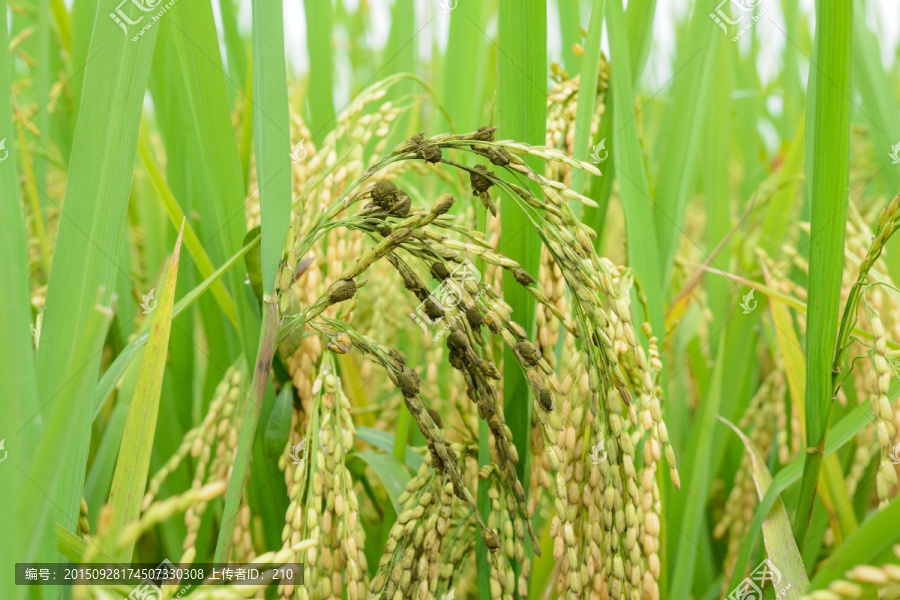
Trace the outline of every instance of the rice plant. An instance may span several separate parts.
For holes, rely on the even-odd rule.
[[[1,597],[15,599],[407,599],[640,600],[900,598],[900,380],[900,265],[894,234],[900,226],[900,57],[896,9],[876,0],[675,2],[603,0],[305,0],[301,3],[221,0],[0,0],[0,278],[3,282],[0,357]]]

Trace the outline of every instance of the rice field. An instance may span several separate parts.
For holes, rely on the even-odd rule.
[[[900,19],[890,1],[860,0],[0,0],[0,572],[2,600],[237,600],[553,600],[900,599],[900,275]]]

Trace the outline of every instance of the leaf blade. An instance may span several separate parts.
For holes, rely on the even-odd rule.
[[[111,511],[110,523],[102,543],[107,553],[125,562],[130,562],[133,551],[134,541],[119,548],[116,541],[127,524],[137,519],[139,515],[146,485],[158,415],[169,340],[172,324],[175,291],[180,253],[184,230],[183,225],[176,241],[165,284],[152,320],[147,347],[142,360],[134,396],[131,402],[107,505]]]

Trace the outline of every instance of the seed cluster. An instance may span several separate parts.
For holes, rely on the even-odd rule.
[[[884,329],[880,318],[874,314],[870,314],[870,324],[874,339],[874,347],[871,352],[872,360],[872,369],[869,373],[869,396],[873,415],[876,421],[875,426],[879,442],[884,449],[876,477],[876,490],[881,509],[888,505],[890,487],[897,483],[897,475],[888,453],[892,448],[892,440],[896,432],[893,423],[894,412],[887,395],[893,373],[888,364],[886,340]]]
[[[375,575],[369,589],[370,597],[379,597],[394,600],[424,600],[434,598],[439,585],[439,569],[445,564],[442,560],[443,543],[450,530],[452,517],[457,498],[454,485],[448,477],[438,475],[426,462],[409,482],[398,500],[402,508],[391,530]]]
[[[656,466],[665,453],[673,483],[680,485],[674,454],[662,416],[656,380],[661,370],[657,341],[646,323],[641,328],[647,347],[639,343],[629,301],[633,289],[643,297],[633,274],[596,255],[592,241],[597,235],[574,216],[570,202],[594,203],[559,182],[531,170],[524,156],[599,175],[597,169],[556,149],[494,140],[494,127],[463,135],[414,136],[365,171],[349,169],[334,177],[343,184],[353,172],[357,178],[339,189],[303,194],[269,302],[277,305],[282,319],[280,350],[298,390],[290,443],[282,459],[291,500],[283,536],[284,550],[308,540],[306,585],[281,589],[282,598],[364,596],[366,568],[359,506],[345,459],[353,444],[354,426],[334,368],[334,356],[360,354],[384,371],[424,437],[428,451],[427,470],[410,484],[416,500],[401,513],[370,590],[389,591],[387,597],[425,596],[452,582],[455,574],[437,567],[449,556],[472,550],[463,533],[474,527],[489,552],[493,590],[499,598],[527,589],[531,566],[524,551],[528,537],[537,551],[531,516],[542,503],[528,500],[515,471],[520,458],[501,409],[500,368],[521,368],[528,383],[536,422],[533,444],[552,473],[542,484],[556,510],[554,553],[566,561],[557,582],[571,599],[588,585],[599,598],[656,598],[659,573],[659,491],[655,480]],[[349,322],[368,283],[379,287],[386,266],[419,303],[429,321],[440,321],[446,360],[461,377],[469,404],[458,404],[466,415],[473,410],[489,427],[491,462],[475,478],[470,444],[451,444],[444,435],[446,416],[423,400],[423,381],[401,352],[357,331]],[[402,172],[410,162],[435,171],[448,167],[469,175],[471,190],[493,213],[495,192],[519,208],[543,240],[550,281],[537,279],[450,213],[455,197],[440,195],[427,211],[411,204],[414,195],[384,176]],[[550,333],[533,344],[495,288],[458,274],[470,259],[507,273],[536,299],[548,325],[555,321],[581,343],[565,345],[579,393],[567,394],[556,378]],[[250,514],[241,512],[236,530],[236,553],[246,554]],[[492,509],[483,522],[474,498],[475,483],[487,486]],[[584,460],[589,450],[604,438],[609,458],[596,468]],[[454,302],[436,296],[427,275],[441,286],[454,286]],[[500,365],[494,358],[499,343],[510,349],[514,364]],[[288,451],[303,441],[306,455],[295,467],[288,459]],[[464,166],[453,159],[466,154],[493,165]],[[325,172],[338,161],[313,162],[327,151],[316,153],[310,162]],[[322,354],[323,344],[309,341],[312,331],[322,334],[331,353]],[[371,241],[367,248],[346,244],[347,235]],[[431,522],[440,523],[440,540],[429,537]],[[540,193],[520,184],[523,177],[532,181]],[[313,258],[321,247],[328,260]]]
[[[367,563],[363,550],[365,546],[365,534],[360,521],[359,504],[345,457],[353,448],[355,430],[350,413],[350,403],[342,390],[340,380],[334,374],[334,362],[327,357],[314,386],[314,399],[304,439],[296,443],[296,433],[288,450],[300,444],[301,454],[299,462],[295,464],[287,451],[281,458],[291,500],[285,516],[285,525],[282,536],[285,549],[306,539],[316,542],[306,550],[304,565],[305,571],[304,584],[300,586],[284,585],[278,590],[283,599],[306,600],[310,598],[339,599],[346,589],[347,598],[354,600],[365,598]]]

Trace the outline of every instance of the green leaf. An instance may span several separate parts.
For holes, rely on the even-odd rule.
[[[853,0],[853,65],[852,70],[854,87],[858,90],[862,104],[857,117],[865,127],[872,140],[874,150],[873,157],[876,164],[884,170],[878,173],[883,176],[885,188],[889,194],[895,194],[900,188],[900,170],[892,166],[891,149],[897,142],[897,136],[900,131],[900,104],[897,100],[893,77],[889,75],[882,63],[878,36],[874,36],[866,20],[866,3],[862,0]],[[892,266],[898,266],[895,258]]]
[[[254,244],[252,248],[244,255],[244,263],[250,285],[253,292],[258,301],[262,303],[263,297],[262,275],[261,264],[261,250],[260,245]],[[250,239],[259,238],[261,229],[260,225],[247,232],[244,241],[246,245]]]
[[[333,122],[335,115],[333,92],[334,51],[332,43],[333,9],[331,0],[303,1],[306,19],[307,47],[310,64],[307,97],[309,108],[309,121],[313,135],[313,140],[317,146],[321,145]]]
[[[637,86],[641,79],[648,55],[652,39],[656,0],[650,0],[642,3],[635,2],[628,5],[625,16],[633,86]],[[598,235],[594,243],[597,250],[601,253],[604,236],[604,226],[611,193],[616,176],[614,163],[611,159],[602,177],[592,179],[588,196],[597,203],[598,207],[584,207],[584,222],[595,230]],[[614,121],[610,90],[607,88],[604,108],[596,140],[612,140]],[[613,158],[615,149],[608,144],[608,160]]]
[[[562,44],[563,63],[567,71],[572,74],[579,72],[579,64],[583,65],[583,57],[579,58],[572,49],[574,44],[581,44],[582,38],[579,10],[581,3],[577,0],[556,0],[559,17],[560,33]]]
[[[361,426],[356,428],[356,437],[387,453],[392,453],[395,443],[395,436],[390,433],[368,427]],[[417,472],[424,461],[418,453],[412,451],[407,447],[405,459],[405,463],[413,472]]]
[[[374,471],[381,481],[390,499],[395,511],[399,515],[402,511],[402,507],[399,502],[399,497],[404,491],[411,477],[404,465],[393,456],[389,454],[378,452],[358,452],[350,455],[347,460],[354,458],[364,461]]]
[[[222,26],[227,53],[228,71],[230,77],[235,80],[238,87],[243,88],[248,86],[250,74],[245,44],[238,30],[238,22],[239,3],[235,0],[221,0],[220,5],[220,13],[222,17]],[[239,93],[234,95],[239,98]]]
[[[729,152],[731,117],[730,111],[714,110],[707,116],[704,152],[707,167],[703,170],[706,216],[706,253],[711,255],[721,242],[729,237],[732,227],[732,207],[729,171],[731,156]],[[733,43],[723,37],[716,41],[713,51],[716,55],[712,67],[714,74],[710,92],[710,102],[718,106],[727,106],[733,89],[732,60]],[[731,308],[730,303],[733,284],[710,275],[705,278],[710,309],[716,322],[726,322]],[[734,244],[729,241],[714,258],[714,263],[719,256],[729,269],[730,249]],[[720,340],[711,340],[713,352]]]
[[[139,517],[147,480],[158,414],[169,340],[172,324],[174,300],[183,231],[183,226],[177,238],[167,277],[152,320],[147,347],[143,357],[134,396],[131,402],[108,501],[110,520],[101,543],[107,553],[118,561],[128,562],[132,559],[133,543],[120,548],[115,543],[126,525]]]
[[[522,0],[513,2],[501,0],[499,10],[499,40],[500,54],[498,87],[501,137],[542,146],[546,142],[547,110],[547,0]],[[515,352],[506,346],[503,351],[503,397],[504,417],[519,455],[516,471],[517,478],[528,495],[531,468],[532,392],[521,370],[516,367]],[[518,262],[526,272],[537,275],[540,263],[541,240],[522,209],[512,202],[505,202],[500,209],[500,251]],[[526,288],[518,283],[509,271],[504,269],[502,283],[503,297],[512,310],[513,319],[523,327],[529,337],[533,337],[535,329],[536,302]],[[526,159],[535,172],[542,172],[543,164],[533,156]],[[534,554],[530,539],[525,540],[526,557]],[[541,197],[540,191],[532,181],[530,186],[537,197]],[[483,540],[476,544],[484,556]],[[519,565],[514,567],[518,574]]]
[[[804,414],[805,399],[803,395],[806,387],[806,373],[804,369],[804,356],[786,305],[776,301],[769,304],[775,326],[775,334],[779,352],[784,358],[785,372],[792,405],[796,408],[797,414]],[[839,540],[853,532],[857,526],[855,516],[852,510],[838,510],[850,502],[840,463],[835,455],[824,459],[825,472],[823,471],[829,497],[826,502],[829,512],[836,515],[840,525],[833,524],[835,536]]]
[[[658,232],[661,255],[661,282],[665,287],[674,262],[684,224],[685,213],[689,196],[693,190],[697,164],[697,155],[703,130],[702,122],[706,117],[716,53],[715,49],[720,30],[711,24],[709,15],[715,11],[717,0],[706,0],[695,3],[685,42],[679,49],[679,63],[676,76],[673,80],[674,98],[668,132],[663,145],[655,199],[655,224]]]
[[[781,573],[784,579],[792,585],[783,598],[794,600],[801,597],[809,587],[809,582],[799,550],[793,536],[788,515],[780,498],[776,499],[762,527],[768,556]],[[718,418],[738,435],[751,458],[752,474],[758,496],[761,501],[772,483],[772,478],[766,466],[765,460],[753,443],[738,427],[726,419]]]
[[[78,387],[71,384],[64,387],[45,410],[49,415],[41,438],[35,446],[36,450],[27,470],[20,471],[23,477],[19,502],[14,522],[18,532],[17,537],[23,544],[15,549],[18,557],[31,557],[37,561],[54,561],[56,556],[52,523],[57,522],[72,528],[76,528],[81,497],[81,485],[78,490],[78,503],[75,516],[71,517],[60,503],[64,485],[71,476],[68,472],[70,461],[60,460],[60,449],[73,449],[85,433],[72,426],[72,414],[82,415],[90,409],[88,400],[94,385],[93,379],[83,378],[75,379],[84,368],[84,357],[97,355],[101,352],[113,315],[111,308],[98,304],[87,314],[81,335],[63,375],[68,380],[78,380]],[[106,294],[100,290],[94,297],[101,298]]]
[[[279,456],[284,452],[289,440],[291,427],[291,420],[293,412],[293,386],[288,382],[277,396],[274,407],[269,416],[265,433],[265,446],[266,452],[270,459],[277,461]]]
[[[784,151],[784,163],[776,174],[778,189],[767,204],[760,234],[760,246],[771,256],[778,256],[790,227],[796,223],[802,203],[797,201],[799,197],[797,192],[802,182],[804,164],[805,136],[805,122],[800,121],[793,139],[788,144]]]
[[[85,540],[58,524],[56,524],[56,532],[57,546],[60,553],[69,560],[75,563],[80,562],[85,552],[87,545]]]
[[[59,403],[58,395],[63,389],[72,388],[91,396],[100,363],[100,352],[78,355],[79,364],[70,381],[64,378],[75,351],[82,346],[82,339],[97,290],[103,288],[106,295],[100,302],[108,305],[117,277],[124,276],[115,262],[121,250],[144,95],[158,27],[152,27],[135,43],[108,16],[119,3],[115,0],[101,0],[90,45],[91,51],[84,72],[82,103],[92,109],[79,112],[47,295],[37,365],[38,380],[42,405]],[[89,401],[67,407],[69,427],[77,433],[62,460],[67,464],[55,500],[68,520],[78,519],[90,437],[91,411]],[[75,412],[75,405],[84,408],[82,412]]]
[[[499,91],[500,129],[502,137],[538,145],[544,144],[546,124],[546,41],[546,0],[523,0],[519,2],[501,2],[499,14],[500,61],[499,68]],[[529,386],[520,370],[507,367],[504,371],[503,389],[505,418],[520,456],[516,474],[527,491],[529,486],[532,403]],[[510,201],[500,209],[501,229],[500,248],[503,253],[517,261],[529,273],[538,273],[541,244],[540,239],[518,207]],[[534,333],[535,301],[528,291],[515,280],[511,273],[503,271],[503,298],[511,307],[514,320],[524,327],[530,336]],[[509,348],[504,348],[505,365],[515,365],[515,355]],[[539,172],[543,168],[537,160],[530,160],[531,167]]]
[[[239,250],[246,230],[243,176],[228,101],[217,31],[210,0],[176,2],[166,14],[161,26],[167,35],[160,35],[161,48],[167,55],[157,57],[154,66],[154,102],[160,99],[160,116],[168,154],[167,169],[170,187],[187,213],[198,215],[197,232],[212,262],[219,263]],[[211,309],[212,303],[201,305],[205,333],[209,341],[208,352],[213,365],[230,364],[242,348],[248,361],[255,355],[259,323],[259,310],[243,292],[244,268],[240,264],[224,281],[235,303],[241,343],[234,339],[221,314]],[[220,369],[208,369],[205,392],[211,393],[222,374]],[[172,181],[173,168],[184,181]]]
[[[231,554],[235,524],[248,474],[248,467],[251,457],[261,409],[267,389],[280,321],[276,302],[264,302],[263,324],[254,365],[252,381],[247,400],[236,453],[226,495],[225,507],[222,516],[214,558],[214,562],[227,562]]]
[[[593,0],[590,22],[582,59],[578,99],[576,111],[574,148],[572,153],[574,158],[581,161],[588,161],[590,152],[592,124],[595,110],[597,82],[599,77],[598,72],[601,54],[600,49],[604,20],[605,0]],[[584,193],[586,185],[584,173],[580,170],[573,170],[570,188],[580,193]],[[582,204],[573,200],[571,206],[577,217],[582,214]]]
[[[453,123],[446,123],[453,130],[466,131],[472,131],[491,121],[487,109],[490,104],[490,97],[486,98],[486,92],[492,94],[495,88],[497,63],[495,58],[496,48],[486,33],[490,26],[490,22],[497,11],[497,0],[481,0],[477,2],[461,2],[450,14],[449,35],[444,60],[444,78],[441,96],[452,115]],[[459,85],[459,81],[467,81],[467,86]]]
[[[284,51],[282,1],[252,0],[254,119],[256,160],[261,218],[261,265],[264,296],[275,295],[275,278],[282,261],[291,215],[291,186],[289,124],[285,58]],[[215,562],[226,562],[231,554],[233,532],[240,505],[260,412],[269,378],[280,320],[277,305],[270,300],[263,302],[263,320],[253,368],[253,377],[233,468],[226,496],[226,500],[215,553]]]
[[[184,227],[184,243],[194,261],[201,276],[207,278],[214,272],[214,268],[199,239],[191,226],[186,220],[185,215],[155,163],[144,139],[139,139],[138,150],[141,160],[150,178],[152,184],[172,224],[176,226],[180,224]],[[211,290],[219,306],[233,325],[237,328],[237,318],[234,302],[221,280],[217,279],[213,282]]]
[[[28,236],[21,204],[15,139],[4,138],[6,142],[1,155],[5,160],[0,165],[0,223],[4,224],[0,242],[0,279],[3,283],[3,308],[0,312],[0,395],[0,420],[10,428],[2,434],[8,458],[4,468],[28,470],[31,452],[36,448],[41,424],[40,419],[31,419],[39,410],[33,337],[30,327],[32,322],[28,265]],[[14,131],[11,101],[11,57],[9,46],[6,0],[0,0],[0,131]],[[8,543],[0,544],[0,564],[11,565],[18,561],[30,560],[33,556],[22,552],[29,537],[39,534],[33,529],[34,515],[30,513],[25,521],[8,531]],[[23,490],[30,484],[26,481],[8,488],[0,496],[0,514],[13,515]],[[14,586],[13,568],[0,569],[0,589],[11,598],[25,598],[28,588]],[[12,476],[19,477],[18,472],[3,478],[7,484]],[[44,553],[43,558],[53,558]]]
[[[646,317],[655,332],[664,332],[660,265],[654,213],[637,130],[637,116],[634,111],[634,93],[628,45],[625,35],[625,23],[621,0],[609,0],[607,22],[610,41],[611,60],[615,66],[611,71],[610,91],[613,114],[613,163],[620,186],[620,197],[625,216],[628,262],[639,278],[648,299],[650,314]]]
[[[804,457],[800,456],[778,472],[756,509],[754,516],[736,561],[729,589],[732,589],[738,585],[748,564],[750,554],[757,541],[762,525],[780,494],[791,485],[799,480],[803,474],[804,464]],[[865,427],[872,423],[873,418],[871,406],[868,402],[857,406],[853,410],[831,429],[825,448],[825,458],[831,455],[850,441]],[[900,396],[900,384],[894,383],[886,396],[893,402]]]
[[[900,530],[896,525],[900,520],[900,498],[894,498],[885,508],[876,512],[852,535],[823,562],[812,581],[812,590],[824,589],[833,581],[844,577],[845,573],[853,567],[862,564],[879,565],[878,558],[882,553],[890,550],[900,539]]]
[[[800,546],[804,545],[819,475],[833,399],[832,364],[834,359],[844,255],[844,240],[848,199],[849,163],[850,99],[846,91],[850,89],[850,75],[852,12],[851,0],[838,0],[826,4],[820,0],[817,6],[816,55],[814,63],[824,76],[816,78],[814,115],[813,147],[808,149],[808,162],[812,162],[812,181],[808,183],[812,204],[808,296],[806,423],[806,460],[793,530]]]
[[[95,419],[103,403],[115,387],[140,349],[147,344],[149,336],[146,332],[135,338],[123,349],[100,379],[93,394],[93,414]],[[175,304],[173,311],[173,318],[179,316],[199,298],[212,284],[226,273],[252,249],[258,245],[260,241],[259,235],[252,239],[236,254],[226,262],[209,277]]]
[[[252,0],[253,37],[254,125],[257,169],[258,173],[262,239],[261,247],[263,288],[265,294],[273,293],[276,273],[282,257],[289,227],[291,206],[291,180],[288,102],[283,30],[283,14],[282,0]]]
[[[681,493],[685,494],[684,503],[684,511],[678,525],[679,534],[677,546],[677,552],[674,556],[673,577],[669,592],[671,598],[687,598],[690,594],[697,558],[698,548],[694,540],[699,539],[705,513],[706,501],[714,473],[712,466],[713,456],[714,425],[724,391],[723,373],[726,367],[725,352],[726,345],[724,339],[720,339],[718,353],[708,393],[692,426],[697,433],[691,439],[682,470],[690,469],[688,485]]]

